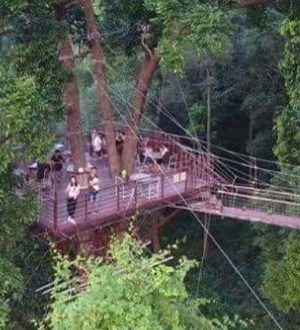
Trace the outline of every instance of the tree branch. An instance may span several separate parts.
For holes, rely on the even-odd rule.
[[[243,7],[247,7],[261,5],[267,5],[272,1],[270,0],[240,0],[240,6]]]
[[[15,32],[16,31],[12,29],[8,29],[6,30],[0,31],[0,37],[11,34]]]
[[[67,9],[71,7],[80,5],[80,0],[75,0],[70,2],[65,4],[64,7]]]

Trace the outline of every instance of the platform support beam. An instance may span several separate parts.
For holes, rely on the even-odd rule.
[[[160,249],[160,243],[159,226],[159,220],[157,219],[153,221],[151,233],[151,237],[153,252],[155,253],[159,251]]]

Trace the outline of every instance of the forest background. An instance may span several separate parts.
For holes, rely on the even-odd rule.
[[[138,47],[144,20],[158,29],[150,32],[155,36],[154,46],[164,55],[153,77],[143,113],[153,122],[143,120],[142,126],[152,129],[154,124],[167,132],[186,134],[185,129],[201,140],[206,140],[208,97],[211,108],[211,131],[212,149],[216,146],[278,162],[270,168],[288,173],[290,185],[298,189],[300,153],[299,143],[300,107],[299,85],[300,81],[300,7],[296,0],[269,1],[268,5],[241,7],[237,1],[220,1],[212,5],[207,1],[196,1],[191,7],[185,2],[168,0],[132,2],[116,1],[93,1],[104,42],[108,71],[108,87],[116,121],[128,119],[144,52]],[[51,0],[45,1],[5,0],[0,3],[0,129],[0,253],[0,326],[23,329],[34,327],[32,320],[42,320],[47,312],[48,298],[35,293],[35,289],[53,279],[53,263],[51,250],[30,235],[28,229],[38,215],[35,195],[17,200],[12,192],[19,180],[13,174],[14,161],[20,153],[18,146],[27,145],[27,157],[44,159],[53,145],[54,134],[66,128],[66,113],[62,100],[64,86],[71,79],[62,68],[58,54],[59,40],[68,32],[73,36],[76,69],[75,74],[79,87],[80,108],[85,134],[99,121],[99,99],[92,58],[87,52],[87,38],[82,11],[76,7],[70,6],[63,22],[59,20],[53,6],[57,6],[59,1]],[[227,220],[213,222],[212,233],[254,289],[258,292],[284,329],[297,329],[300,325],[299,309],[300,305],[300,234],[296,231]],[[189,292],[211,302],[200,310],[209,319],[222,319],[224,328],[272,329],[274,324],[212,243],[207,253],[199,282],[199,267],[189,271],[185,281]],[[163,229],[162,246],[177,243],[179,247],[173,254],[178,260],[183,255],[201,261],[203,230],[190,214],[182,212]],[[211,49],[209,38],[204,37],[208,30],[216,39],[215,47]],[[178,18],[185,14],[189,17],[188,23]],[[178,21],[178,31],[173,27],[170,22]],[[234,321],[237,315],[244,322]]]

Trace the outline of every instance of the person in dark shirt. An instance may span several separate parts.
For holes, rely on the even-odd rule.
[[[38,162],[37,165],[37,180],[40,181],[41,181],[47,178],[48,174],[49,174],[50,168],[49,164],[45,163]]]
[[[120,157],[121,155],[123,150],[123,146],[125,138],[125,136],[124,132],[118,131],[117,130],[116,137],[116,142],[117,152]]]
[[[61,171],[63,166],[63,162],[64,160],[59,150],[55,150],[55,152],[51,159],[51,160],[53,163],[53,170],[56,171]]]
[[[58,182],[60,182],[62,169],[63,168],[63,164],[64,160],[59,150],[55,150],[55,152],[53,156],[51,158],[52,166],[52,170],[56,172],[56,178]]]

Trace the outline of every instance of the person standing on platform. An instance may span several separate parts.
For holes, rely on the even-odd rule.
[[[67,187],[66,191],[67,197],[67,201],[68,221],[74,224],[76,223],[73,217],[75,213],[77,204],[77,200],[80,193],[80,187],[77,180],[77,177],[73,175],[71,178],[69,185]]]
[[[88,177],[90,192],[90,200],[95,203],[97,201],[97,197],[99,193],[100,189],[100,180],[97,174],[97,170],[96,167],[92,167],[91,172],[89,178]],[[94,211],[96,211],[95,209]]]
[[[57,149],[51,158],[52,168],[55,174],[55,180],[59,183],[61,179],[62,175],[63,164],[64,160],[61,154],[59,149]]]
[[[92,143],[93,153],[100,157],[102,153],[102,142],[101,138],[95,129],[92,132]]]
[[[117,152],[120,157],[121,155],[123,150],[123,146],[125,139],[125,134],[123,132],[119,131],[117,131],[116,136],[116,142]]]

